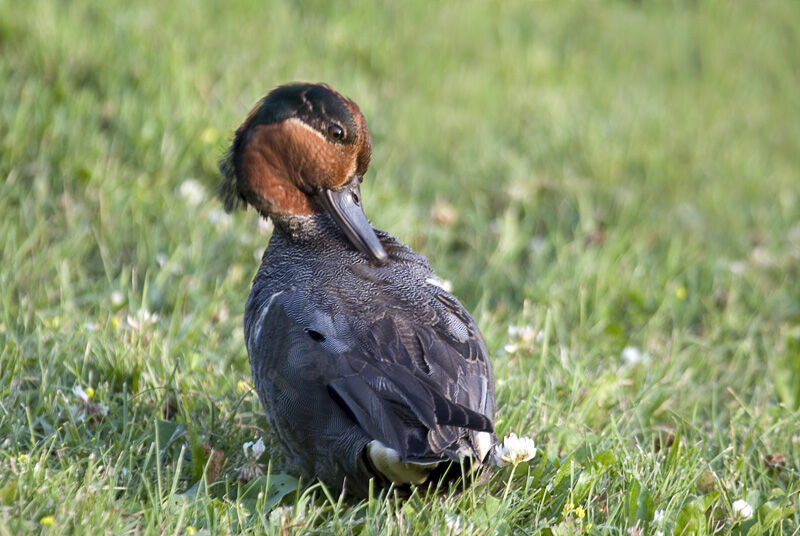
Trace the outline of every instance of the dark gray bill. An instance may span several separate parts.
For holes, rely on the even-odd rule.
[[[379,264],[385,264],[388,258],[387,254],[366,217],[361,207],[360,184],[359,176],[355,176],[349,183],[339,190],[322,190],[321,197],[326,208],[350,241],[358,250],[370,256]]]

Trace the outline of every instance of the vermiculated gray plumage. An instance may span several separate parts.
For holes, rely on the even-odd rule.
[[[473,319],[456,298],[430,281],[439,280],[425,258],[384,232],[375,230],[390,259],[381,267],[353,248],[327,213],[291,218],[277,225],[253,283],[244,318],[245,337],[255,386],[290,465],[308,478],[317,477],[327,485],[339,489],[345,481],[348,493],[366,496],[370,477],[382,485],[388,483],[370,462],[364,448],[374,439],[398,452],[403,462],[428,463],[481,456],[478,437],[482,431],[490,434],[489,448],[494,444],[493,423],[495,410],[493,373],[484,342]]]

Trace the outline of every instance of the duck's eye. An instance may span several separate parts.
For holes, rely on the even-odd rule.
[[[327,128],[327,132],[329,137],[335,140],[340,140],[344,138],[344,130],[338,125],[332,122]]]

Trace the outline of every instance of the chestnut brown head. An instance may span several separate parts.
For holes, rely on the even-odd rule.
[[[359,185],[368,168],[371,156],[371,141],[366,122],[357,105],[325,84],[290,84],[276,88],[260,101],[237,130],[227,156],[219,163],[224,179],[220,194],[228,211],[250,204],[265,217],[271,217],[279,226],[291,216],[306,216],[325,211],[329,212],[356,247],[380,262],[385,262],[386,255],[361,209]]]

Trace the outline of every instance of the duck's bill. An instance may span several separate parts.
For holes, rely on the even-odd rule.
[[[339,190],[323,190],[320,196],[327,210],[353,245],[361,252],[368,255],[379,264],[384,264],[389,257],[377,237],[361,206],[359,179],[356,175],[349,183]]]

